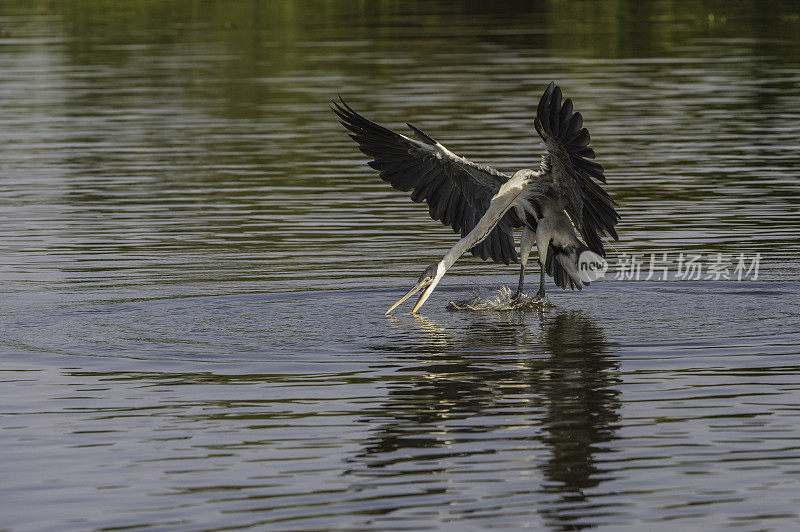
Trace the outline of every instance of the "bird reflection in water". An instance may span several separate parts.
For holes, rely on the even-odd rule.
[[[619,416],[619,369],[600,328],[586,312],[547,310],[539,314],[474,312],[458,314],[465,319],[458,327],[446,327],[422,316],[413,319],[417,342],[408,342],[408,320],[395,323],[406,341],[382,348],[397,354],[398,345],[412,345],[413,352],[402,352],[402,356],[420,360],[421,366],[406,365],[402,370],[413,375],[391,386],[386,402],[367,410],[363,421],[377,427],[351,462],[349,474],[359,477],[359,484],[388,476],[418,476],[408,484],[430,484],[424,493],[438,493],[440,497],[464,483],[496,482],[513,483],[513,497],[528,502],[526,510],[558,529],[575,529],[591,525],[591,516],[581,516],[580,509],[591,503],[584,491],[598,486],[606,479],[597,464],[597,455],[605,451],[604,445],[613,440]]]

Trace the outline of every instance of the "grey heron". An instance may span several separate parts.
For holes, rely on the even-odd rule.
[[[415,285],[385,313],[390,312],[417,292],[423,290],[411,313],[416,313],[429,297],[446,272],[467,251],[482,258],[504,263],[516,262],[513,230],[521,227],[519,283],[515,298],[522,296],[526,266],[533,246],[537,246],[540,271],[538,298],[545,297],[545,272],[562,288],[581,289],[584,283],[578,269],[580,253],[588,250],[601,256],[605,255],[603,236],[618,239],[615,227],[621,217],[614,208],[618,205],[596,181],[606,183],[603,167],[595,161],[595,151],[589,147],[590,137],[579,112],[574,112],[571,99],[562,99],[562,90],[551,81],[539,101],[534,126],[547,148],[538,169],[522,169],[508,175],[488,166],[476,163],[455,154],[413,125],[408,124],[416,139],[395,132],[367,119],[356,112],[340,97],[331,107],[362,152],[372,160],[367,164],[379,172],[382,179],[400,191],[412,191],[411,198],[414,202],[426,201],[432,218],[460,233],[462,238],[440,260],[426,268]]]

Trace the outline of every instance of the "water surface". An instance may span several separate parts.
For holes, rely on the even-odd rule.
[[[800,11],[790,4],[630,2],[512,3],[489,10],[477,2],[440,6],[426,2],[10,2],[0,5],[0,474],[0,528],[12,530],[165,529],[553,529],[794,529],[800,522],[800,318],[797,257],[800,249]],[[583,113],[623,217],[610,259],[654,253],[761,254],[759,277],[745,281],[627,281],[610,276],[578,294],[549,287],[551,307],[522,311],[453,312],[447,301],[497,297],[499,288],[516,283],[515,269],[464,257],[417,316],[382,313],[457,237],[375,176],[326,105],[339,93],[366,115],[398,129],[409,120],[457,152],[507,171],[537,165],[542,149],[531,127],[537,97],[553,78]]]

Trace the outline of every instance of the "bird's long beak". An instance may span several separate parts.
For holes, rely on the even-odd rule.
[[[417,310],[422,306],[432,293],[434,289],[438,284],[441,279],[442,275],[438,275],[429,283],[420,296],[412,310],[412,314],[416,314]]]
[[[401,298],[396,302],[387,310],[385,314],[387,315],[392,312],[395,308],[408,299],[421,289],[430,286],[433,280],[426,280],[417,283]],[[416,304],[414,309],[418,308]],[[423,291],[423,296],[425,293]],[[417,303],[419,306],[419,301]],[[419,298],[422,299],[422,296]]]

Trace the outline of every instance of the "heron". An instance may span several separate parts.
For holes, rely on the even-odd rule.
[[[412,310],[414,315],[428,299],[447,271],[468,251],[482,259],[507,264],[518,261],[513,230],[521,229],[519,252],[519,277],[515,300],[522,297],[526,267],[533,247],[537,246],[540,275],[536,299],[545,299],[545,273],[562,289],[581,289],[590,282],[579,271],[579,257],[586,251],[605,257],[604,238],[619,239],[615,227],[620,219],[618,205],[599,183],[606,183],[603,166],[594,160],[596,156],[581,114],[573,111],[573,101],[568,98],[562,100],[562,89],[551,81],[539,101],[533,126],[544,143],[545,150],[538,169],[523,168],[510,175],[459,156],[413,125],[407,124],[415,138],[398,133],[365,118],[350,107],[341,96],[330,106],[362,152],[370,158],[368,166],[378,171],[381,178],[397,190],[411,193],[412,202],[427,202],[430,217],[461,233],[461,238],[440,260],[428,266],[411,289],[389,308],[387,315],[417,292],[422,291]]]

